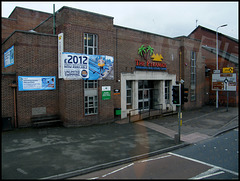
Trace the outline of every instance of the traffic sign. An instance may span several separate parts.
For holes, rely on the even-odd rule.
[[[212,82],[212,90],[224,90],[224,83],[222,82]]]
[[[220,73],[220,70],[213,70],[213,73]]]
[[[212,74],[212,90],[225,91],[236,91],[236,84],[237,86],[236,77],[236,73],[222,73],[220,74]]]
[[[223,69],[223,73],[233,73],[233,67],[224,67]]]

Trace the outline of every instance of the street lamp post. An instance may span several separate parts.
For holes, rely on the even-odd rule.
[[[224,27],[228,25],[226,24],[219,26],[216,31],[216,70],[218,70],[218,28]],[[216,90],[216,107],[218,110],[218,90]]]

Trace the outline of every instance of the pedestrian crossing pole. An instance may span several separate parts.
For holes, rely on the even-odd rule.
[[[180,137],[181,133],[181,130],[182,120],[181,105],[181,100],[182,102],[181,97],[181,95],[179,101],[180,99],[180,103],[178,107],[178,112],[179,110],[178,115],[178,143],[180,143],[181,137],[180,139],[181,135]],[[181,94],[181,83],[178,85],[180,85],[179,89],[180,87],[179,93],[180,91],[180,96]]]
[[[176,143],[180,143],[181,138],[181,134],[182,118],[182,114],[181,109],[182,101],[184,104],[184,99],[182,99],[183,96],[181,92],[183,91],[183,94],[184,92],[184,90],[183,90],[182,89],[181,86],[183,86],[183,88],[184,89],[184,85],[182,85],[180,85],[184,83],[184,80],[181,79],[180,81],[176,81],[177,86],[172,86],[172,90],[173,92],[172,97],[173,95],[172,99],[174,100],[172,100],[173,104],[175,104],[177,109],[178,106],[178,134],[175,134],[174,137]]]

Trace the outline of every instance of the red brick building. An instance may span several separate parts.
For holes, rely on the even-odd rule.
[[[2,42],[16,30],[27,30],[25,31],[31,30],[34,28],[53,14],[41,12],[33,10],[18,7],[17,6],[9,16],[8,18],[2,18]]]
[[[188,37],[191,38],[200,40],[202,45],[202,55],[205,60],[206,71],[205,92],[205,97],[204,102],[207,104],[216,104],[216,91],[212,90],[212,76],[213,70],[216,70],[216,31],[211,30],[202,26],[198,26],[194,31],[190,33]],[[238,52],[239,48],[238,44],[238,40],[228,36],[218,33],[218,43],[219,47],[218,60],[218,68],[220,71],[220,73],[223,73],[223,68],[228,67],[233,67],[233,73],[236,73],[237,83],[239,82],[239,69]],[[238,106],[239,100],[239,87],[237,84],[236,91],[229,91],[229,106]],[[219,97],[219,105],[226,106],[227,102],[227,91],[218,91]]]
[[[183,37],[171,38],[155,34],[119,26],[113,25],[113,17],[98,14],[67,7],[63,7],[55,13],[56,24],[56,35],[53,34],[53,15],[16,7],[10,17],[2,21],[2,25],[5,29],[2,33],[2,76],[1,80],[2,88],[2,117],[11,117],[13,121],[19,127],[31,126],[31,117],[38,115],[59,115],[65,126],[79,126],[112,122],[116,117],[116,109],[121,109],[120,119],[126,118],[130,111],[133,114],[138,114],[140,110],[151,110],[160,108],[164,111],[169,110],[176,110],[176,105],[172,104],[172,93],[171,86],[176,84],[176,81],[184,80],[184,86],[189,89],[189,101],[184,104],[184,109],[192,109],[200,107],[204,104],[205,92],[205,61],[202,57],[202,41],[188,37]],[[113,79],[91,80],[66,80],[59,77],[58,68],[58,36],[62,32],[64,36],[64,52],[71,52],[92,55],[104,55],[114,57],[113,72]],[[56,78],[56,84],[54,90],[33,90],[21,91],[19,85],[21,76],[41,77],[46,76],[51,76]],[[22,26],[6,25],[9,18],[20,17],[21,13],[21,22],[25,23],[24,18],[33,20],[35,24],[30,21]],[[6,61],[4,57],[10,49],[14,54],[14,63],[5,65]],[[111,91],[107,99],[104,98],[103,89],[107,87]],[[145,48],[146,53],[141,54],[142,48]],[[154,50],[154,54],[148,53],[148,50]]]

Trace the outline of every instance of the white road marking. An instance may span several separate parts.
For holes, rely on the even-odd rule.
[[[172,156],[173,155],[167,155],[165,156],[158,157],[156,158],[148,159],[140,161],[141,163],[149,161],[151,161],[164,158]]]
[[[27,175],[28,173],[23,170],[24,169],[18,168],[16,170],[21,173]]]
[[[200,177],[196,178],[192,178],[190,179],[198,180],[206,178],[217,175],[224,173],[226,172],[221,171],[219,172],[218,172],[211,174]]]
[[[124,169],[129,167],[135,164],[133,163],[132,163],[128,165],[113,171],[102,176],[103,177],[105,177],[109,175],[117,172]]]
[[[195,176],[195,177],[190,178],[190,179],[197,180],[202,178],[203,176],[205,179],[206,175],[208,175],[213,174],[218,171],[219,171],[219,169],[214,167],[215,168],[211,168],[204,172],[200,173],[200,174]]]
[[[94,177],[92,178],[86,179],[88,180],[92,180],[100,178],[98,177]]]
[[[222,171],[228,172],[234,175],[237,175],[238,177],[238,173],[227,169],[225,169],[221,167],[210,164],[202,161],[191,158],[177,154],[176,153],[168,152],[168,154],[169,154],[182,158],[192,161],[206,165],[212,167],[216,168],[220,170],[224,170]]]

